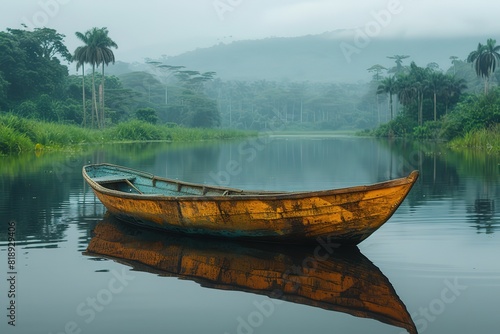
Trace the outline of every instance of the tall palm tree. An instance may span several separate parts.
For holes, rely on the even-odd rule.
[[[381,73],[383,70],[387,70],[388,69],[379,64],[376,64],[367,69],[369,72],[374,73],[372,78],[372,83],[376,84],[380,82],[382,78]],[[375,94],[376,100],[377,110],[378,124],[380,124],[380,107],[379,96],[378,91],[376,95]]]
[[[77,47],[74,53],[73,60],[77,62],[77,68],[81,65],[83,69],[85,63],[89,64],[93,64],[93,60],[92,47],[92,37],[91,30],[84,33],[78,32],[74,33],[80,41],[85,45]],[[95,66],[93,65],[92,78],[92,98],[91,121],[92,127],[94,127],[95,116],[97,113],[96,106],[94,102],[95,92]],[[85,96],[84,98],[84,109],[85,107]],[[82,91],[85,92],[85,85]],[[85,75],[83,71],[83,76]],[[83,80],[84,83],[84,77]]]
[[[445,82],[445,75],[439,72],[431,72],[426,82],[426,88],[432,93],[433,97],[434,117],[434,121],[438,120],[437,119],[437,96],[438,94],[442,89]]]
[[[481,74],[480,62],[479,61],[480,57],[484,50],[484,45],[480,43],[478,43],[477,49],[469,53],[467,60],[468,63],[474,63],[474,67],[478,76],[482,75]]]
[[[408,106],[412,104],[416,99],[416,94],[415,90],[413,86],[413,80],[407,75],[403,76],[401,76],[398,78],[396,91],[397,93],[398,98],[400,102],[403,106]]]
[[[467,58],[467,62],[473,63],[477,76],[483,77],[485,82],[485,86],[484,90],[486,95],[488,93],[488,89],[489,79],[495,71],[497,66],[500,61],[500,45],[496,45],[496,40],[490,38],[485,45],[478,43],[477,49],[473,51],[469,54]]]
[[[423,68],[416,65],[414,61],[410,65],[410,75],[414,78],[413,86],[416,92],[417,101],[418,109],[418,122],[419,126],[423,126],[423,109],[424,95],[426,92],[428,85],[428,77],[431,70],[430,68]]]
[[[396,94],[396,77],[392,76],[383,79],[377,89],[377,94],[388,94],[389,98],[391,120],[393,120],[393,95]]]
[[[398,77],[398,85],[397,92],[399,100],[403,106],[407,106],[416,105],[417,109],[417,117],[419,126],[423,125],[423,108],[424,96],[427,86],[426,82],[430,69],[418,67],[413,61],[410,66],[409,74]]]
[[[104,66],[110,63],[114,63],[115,59],[111,47],[118,48],[115,42],[109,38],[107,28],[93,28],[84,33],[76,32],[75,34],[85,45],[78,47],[75,51],[74,60],[77,60],[77,66],[87,63],[92,65],[92,127],[94,124],[94,119],[95,119],[99,128],[104,127],[104,97],[102,92],[100,102],[101,102],[98,108],[95,81],[95,71],[97,66],[102,66],[101,88],[104,93]],[[99,107],[101,108],[101,112],[99,115]]]
[[[101,88],[102,92],[100,95],[101,103],[101,116],[102,118],[101,123],[103,128],[105,124],[105,120],[104,116],[105,114],[104,99],[104,91],[105,93],[104,84],[105,84],[104,65],[108,66],[110,62],[111,63],[115,64],[115,58],[114,54],[110,48],[118,48],[118,46],[108,35],[109,32],[107,28],[101,28],[100,31],[98,41],[98,45],[102,54],[102,60],[100,64],[102,67]]]
[[[83,102],[82,100],[83,108],[83,126],[86,127],[86,104],[85,83],[85,66],[84,66],[86,61],[85,58],[86,56],[84,47],[80,46],[75,51],[73,57],[72,55],[72,60],[77,62],[76,67],[76,68],[78,72],[80,65],[82,68],[82,94]]]

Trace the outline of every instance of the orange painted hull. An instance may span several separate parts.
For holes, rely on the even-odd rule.
[[[103,256],[128,265],[137,270],[153,273],[162,276],[171,276],[194,281],[205,287],[218,289],[248,292],[268,296],[272,298],[350,314],[357,317],[369,318],[406,329],[410,333],[416,333],[416,328],[405,306],[397,295],[389,281],[376,266],[360,253],[356,247],[338,249],[327,243],[309,246],[258,244],[254,243],[225,241],[160,234],[119,223],[111,215],[107,215],[95,228],[85,254],[91,256]]]
[[[357,244],[374,232],[389,219],[403,201],[418,178],[418,172],[414,171],[407,177],[366,186],[307,192],[255,192],[219,187],[212,187],[176,181],[158,177],[123,167],[105,164],[84,166],[83,176],[98,198],[111,213],[122,219],[139,224],[170,231],[201,235],[294,243],[313,242],[318,238],[323,238],[343,244]]]

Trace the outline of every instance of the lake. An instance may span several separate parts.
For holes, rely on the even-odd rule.
[[[500,289],[500,157],[487,151],[454,152],[441,145],[337,136],[271,136],[237,141],[181,144],[161,143],[107,145],[82,152],[0,157],[0,329],[1,333],[297,333],[407,333],[416,328],[419,333],[498,333]],[[81,169],[84,164],[102,162],[124,165],[178,180],[258,190],[317,190],[373,183],[403,176],[416,169],[421,173],[416,185],[390,220],[355,249],[334,251],[320,259],[314,257],[320,244],[309,247],[286,247],[189,238],[144,230],[114,221],[82,180]],[[276,289],[287,275],[294,286],[288,291]]]

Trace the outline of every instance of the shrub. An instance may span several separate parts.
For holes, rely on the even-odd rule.
[[[438,121],[427,121],[429,122],[425,122],[422,126],[415,127],[413,132],[413,136],[416,138],[421,139],[431,139],[436,140],[441,139],[442,129],[442,122]]]
[[[465,134],[463,137],[454,139],[450,144],[450,146],[455,147],[464,147],[486,149],[490,151],[500,151],[500,124],[496,124],[496,125],[488,129],[480,129],[471,131]]]
[[[27,151],[31,148],[34,148],[34,145],[29,138],[22,134],[7,126],[3,124],[0,124],[0,153],[2,154],[17,153]]]
[[[106,136],[111,140],[127,140],[134,141],[157,140],[162,140],[166,139],[166,133],[162,132],[159,127],[152,124],[137,120],[134,120],[122,123],[121,123],[110,129],[106,131]]]
[[[141,108],[136,111],[136,116],[138,120],[149,123],[154,124],[158,123],[158,116],[156,110],[152,108]]]
[[[398,115],[395,119],[385,124],[380,125],[377,129],[374,130],[374,135],[378,137],[405,137],[408,135],[412,134],[413,129],[416,125],[415,121],[414,121],[409,118],[402,115]]]
[[[14,132],[23,134],[32,141],[36,141],[37,134],[38,130],[37,131],[36,123],[30,120],[16,116],[12,114],[8,114],[0,117],[0,123],[13,130]]]

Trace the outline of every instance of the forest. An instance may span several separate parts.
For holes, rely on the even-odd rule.
[[[109,37],[107,28],[94,28],[84,33],[75,34],[84,43],[71,54],[64,44],[65,36],[52,29],[35,27],[34,31],[11,29],[0,33],[0,109],[22,117],[31,118],[45,121],[75,124],[85,127],[101,128],[134,118],[155,122],[155,115],[162,112],[171,115],[171,121],[178,124],[197,127],[216,127],[220,122],[215,103],[202,92],[203,82],[211,79],[212,73],[205,73],[198,76],[196,71],[183,70],[177,74],[179,94],[171,98],[168,105],[155,105],[151,100],[152,85],[158,81],[149,73],[136,73],[124,78],[105,77],[105,67],[115,61],[112,49],[119,46]],[[84,75],[69,75],[68,67],[72,62]],[[152,115],[150,107],[158,107]],[[87,73],[86,67],[90,67],[91,74]]]
[[[395,59],[396,67],[391,70],[391,74],[385,77],[378,76],[382,69],[379,64],[369,69],[375,73],[373,82],[377,97],[381,95],[387,97],[391,120],[371,132],[377,136],[398,137],[407,137],[448,140],[464,136],[471,132],[485,130],[491,131],[493,135],[498,134],[498,124],[500,120],[500,91],[497,86],[500,76],[494,72],[500,60],[500,47],[494,39],[488,39],[485,45],[479,43],[477,49],[471,52],[464,61],[455,56],[451,56],[452,65],[446,73],[441,72],[436,63],[430,63],[425,68],[417,66],[413,61],[409,66],[402,66],[402,61],[410,56],[404,55],[396,55],[388,58]]]
[[[263,131],[279,127],[288,130],[364,130],[364,134],[392,137],[407,137],[449,140],[480,129],[497,131],[500,114],[500,92],[497,86],[500,78],[500,73],[495,71],[500,59],[500,48],[494,39],[489,39],[467,55],[450,56],[450,68],[443,70],[434,62],[420,67],[407,55],[388,55],[386,59],[373,60],[380,63],[389,59],[393,64],[392,68],[376,64],[366,70],[372,74],[371,82],[348,83],[318,82],[222,80],[215,72],[187,68],[181,64],[169,64],[165,58],[147,59],[142,70],[107,76],[106,71],[115,61],[113,50],[119,47],[112,39],[107,28],[94,28],[75,34],[82,44],[71,53],[63,43],[66,36],[50,28],[35,28],[34,30],[8,29],[0,33],[0,113],[37,121],[65,124],[91,129],[105,129],[124,122],[137,121],[174,127],[217,128]],[[71,65],[80,74],[69,74]]]

